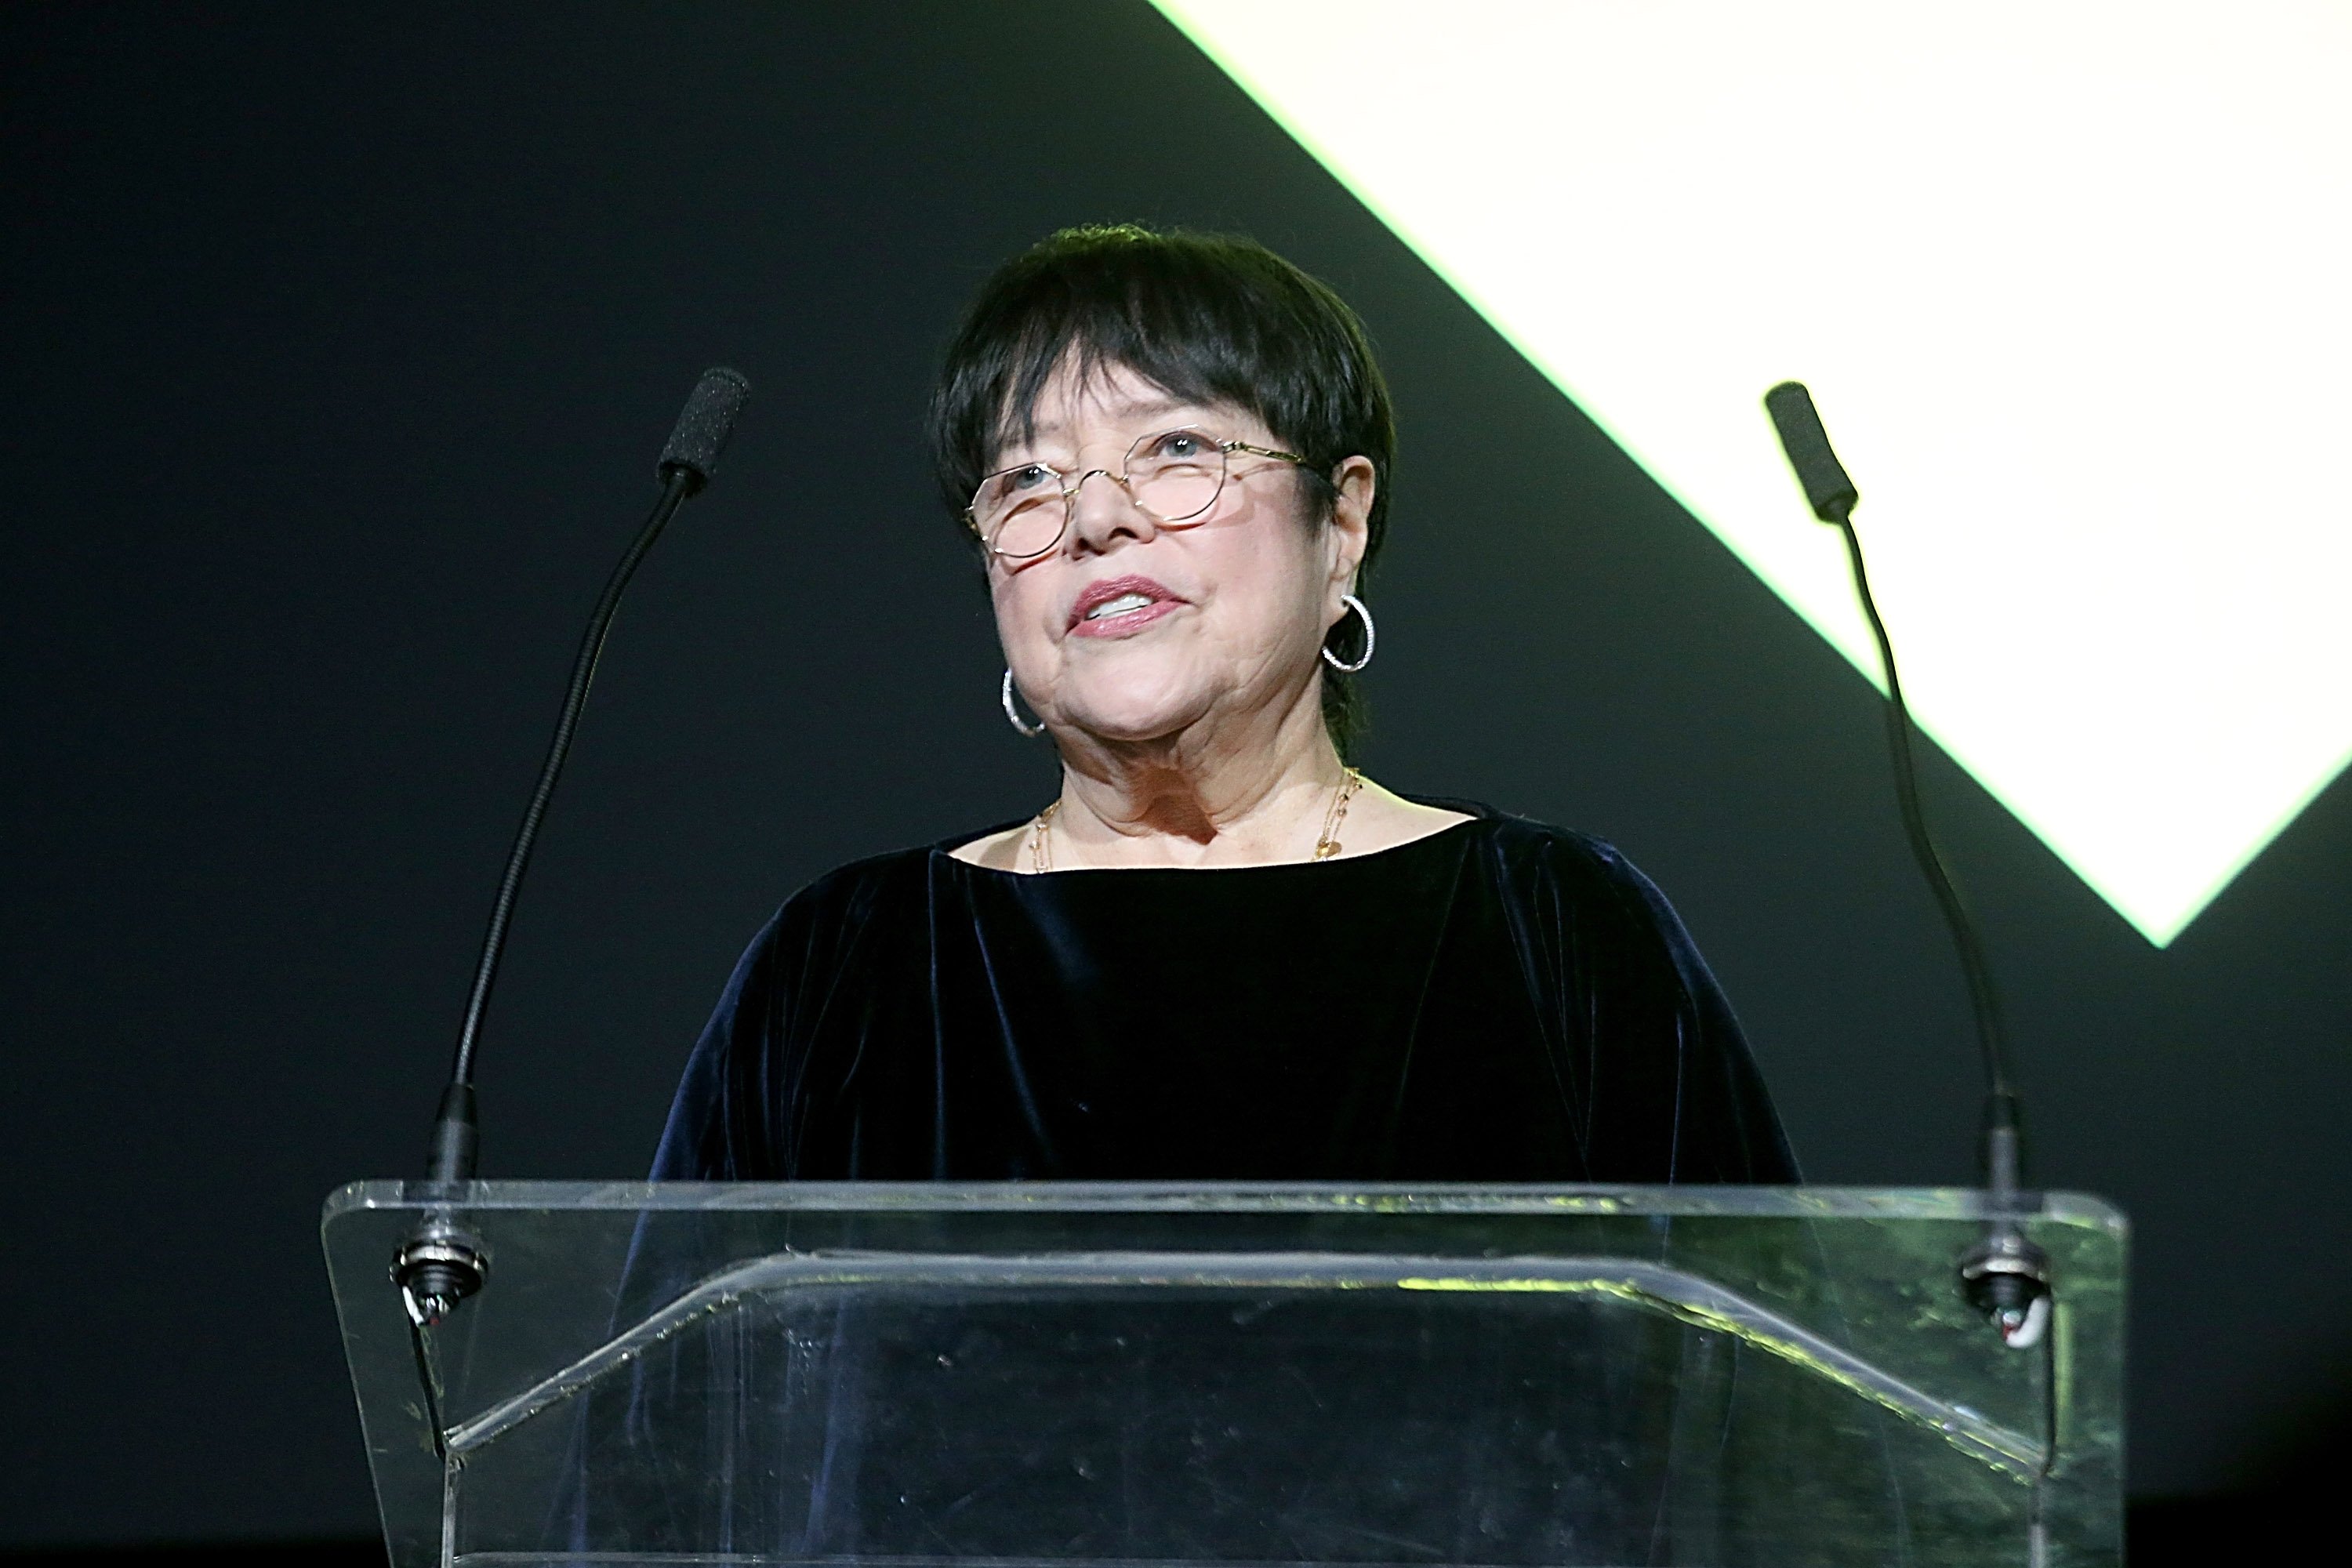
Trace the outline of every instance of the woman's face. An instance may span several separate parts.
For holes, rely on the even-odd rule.
[[[1023,561],[991,555],[989,576],[1000,640],[1023,697],[1047,723],[1114,742],[1145,742],[1221,722],[1289,712],[1317,680],[1323,637],[1340,614],[1363,548],[1373,478],[1364,458],[1344,465],[1331,526],[1309,522],[1309,479],[1294,463],[1234,452],[1224,486],[1207,512],[1171,525],[1154,521],[1112,479],[1139,438],[1182,427],[1272,448],[1283,444],[1253,418],[1227,406],[1181,404],[1123,367],[1108,366],[1084,384],[1066,367],[1040,396],[1031,437],[1001,448],[992,471],[1034,460],[1069,476],[1105,469],[1080,486],[1068,529],[1054,549]]]

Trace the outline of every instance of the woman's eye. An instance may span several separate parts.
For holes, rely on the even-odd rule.
[[[1029,464],[1008,471],[1000,477],[1000,482],[1005,493],[1015,494],[1034,489],[1052,481],[1053,470],[1042,465]]]
[[[1193,432],[1179,431],[1162,436],[1154,443],[1151,455],[1162,458],[1183,460],[1199,458],[1208,449],[1209,444],[1204,437]]]

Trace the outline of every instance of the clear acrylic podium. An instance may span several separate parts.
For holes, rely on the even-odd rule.
[[[2012,1351],[1960,1299],[1954,1264],[1983,1234],[1974,1193],[1822,1189],[798,1184],[774,1185],[476,1184],[450,1206],[489,1254],[488,1288],[438,1328],[413,1328],[386,1268],[425,1207],[397,1182],[352,1184],[328,1200],[323,1235],[389,1546],[396,1568],[446,1564],[2104,1564],[2119,1563],[2124,1222],[2096,1199],[2046,1194],[2024,1229],[2051,1257],[2058,1306],[2040,1346]]]

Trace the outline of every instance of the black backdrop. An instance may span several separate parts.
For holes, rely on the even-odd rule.
[[[0,559],[7,1182],[0,1544],[364,1535],[372,1506],[312,1226],[331,1185],[414,1170],[486,903],[587,605],[650,494],[652,458],[697,372],[731,362],[758,387],[724,471],[640,576],[526,899],[483,1059],[489,1173],[614,1177],[642,1171],[682,1056],[739,947],[781,897],[830,864],[1034,810],[1051,768],[1002,723],[985,600],[923,480],[917,432],[929,365],[962,296],[1011,250],[1066,222],[1130,217],[1249,231],[1337,284],[1373,328],[1404,419],[1391,554],[1368,594],[1381,616],[1371,768],[1397,788],[1469,795],[1617,840],[1675,897],[1741,1008],[1814,1180],[1892,1184],[1965,1182],[1976,1096],[1962,990],[1898,837],[1872,690],[1140,0],[984,5],[149,7],[16,5],[0,13],[0,277],[7,552]],[[2344,1113],[2352,1102],[2352,791],[2339,781],[2168,952],[2154,952],[1963,775],[1933,758],[1927,787],[2010,990],[2046,1182],[2116,1197],[2137,1219],[2133,1484],[2143,1496],[2245,1490],[2302,1474],[2340,1434],[2352,1336]]]

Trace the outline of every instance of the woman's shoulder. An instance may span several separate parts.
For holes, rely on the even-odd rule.
[[[841,919],[908,897],[927,898],[931,877],[941,860],[961,863],[953,852],[958,847],[989,841],[1024,825],[998,824],[974,832],[961,833],[933,843],[894,849],[848,862],[818,876],[789,897],[778,911],[771,926],[780,928],[803,921],[821,921],[836,925]]]
[[[871,951],[876,939],[923,924],[919,917],[927,895],[928,868],[936,849],[927,846],[893,850],[856,859],[821,874],[784,899],[753,936],[739,960],[730,992],[754,984],[797,985],[814,976],[840,972],[861,951]]]
[[[1478,801],[1439,796],[1412,795],[1414,803],[1462,814],[1473,819],[1461,829],[1507,866],[1555,875],[1588,876],[1612,881],[1647,882],[1614,844],[1594,835],[1503,811]]]
[[[925,883],[932,858],[940,852],[940,845],[922,845],[883,852],[843,864],[814,878],[788,898],[779,912],[779,920],[788,919],[796,912],[837,914],[874,901],[920,889]]]
[[[1473,836],[1492,877],[1511,901],[1553,923],[1566,922],[1590,928],[1594,921],[1645,940],[1662,937],[1670,947],[1687,946],[1689,940],[1681,920],[1661,889],[1614,843],[1592,834],[1498,810],[1476,802],[1434,799],[1424,802],[1469,814],[1475,819],[1461,830]]]

